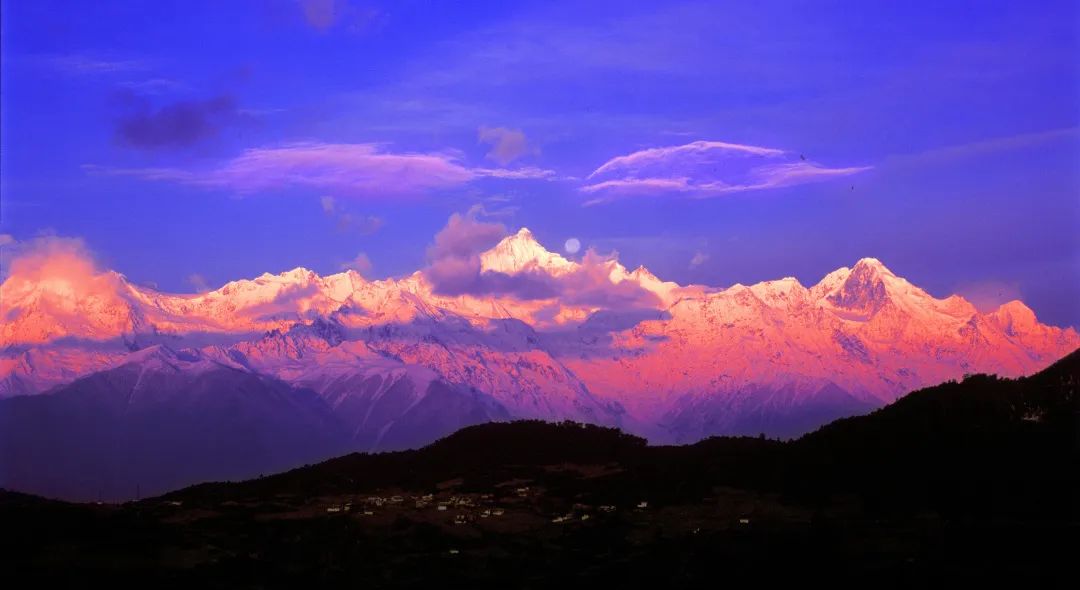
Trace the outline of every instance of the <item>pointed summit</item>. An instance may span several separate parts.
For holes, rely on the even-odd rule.
[[[1029,307],[1019,300],[1013,300],[998,306],[1000,307],[987,315],[1002,328],[1007,335],[1012,336],[1032,331],[1038,324],[1035,314]]]
[[[889,301],[890,297],[886,282],[897,278],[879,259],[866,257],[859,260],[847,273],[843,273],[844,268],[830,274],[827,278],[839,283],[831,289],[827,296],[830,303],[839,308],[872,315]]]
[[[515,234],[505,237],[495,246],[481,255],[481,266],[484,271],[502,272],[508,274],[514,274],[527,270],[542,270],[554,274],[559,274],[572,270],[575,264],[559,255],[549,251],[540,244],[529,229],[523,227]]]
[[[853,273],[860,272],[872,272],[878,274],[885,274],[895,276],[893,272],[884,265],[879,259],[871,257],[864,257],[859,260],[852,269]]]

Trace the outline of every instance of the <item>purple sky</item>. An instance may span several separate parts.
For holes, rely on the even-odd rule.
[[[187,291],[302,265],[327,274],[351,263],[375,277],[403,274],[430,264],[429,250],[450,217],[481,205],[485,222],[528,227],[552,250],[572,238],[603,253],[615,250],[628,268],[643,264],[663,279],[723,286],[794,275],[807,284],[864,256],[876,256],[899,274],[941,296],[958,291],[984,306],[1022,297],[1045,322],[1080,326],[1080,16],[1075,2],[895,3],[860,2],[632,3],[368,3],[335,0],[232,2],[17,2],[2,2],[2,122],[0,233],[7,252],[43,233],[82,238],[104,265],[166,290]]]

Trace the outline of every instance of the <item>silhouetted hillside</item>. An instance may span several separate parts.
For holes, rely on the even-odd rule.
[[[514,422],[469,427],[420,450],[373,455],[357,454],[246,482],[203,484],[144,501],[117,506],[74,505],[15,494],[0,495],[0,512],[7,531],[0,549],[23,572],[44,583],[132,582],[159,587],[338,587],[345,585],[408,587],[503,587],[510,578],[525,588],[577,583],[643,587],[730,584],[853,583],[900,587],[944,583],[1011,582],[1045,586],[1065,580],[1080,530],[1077,429],[1080,353],[1074,353],[1038,375],[1013,381],[978,375],[917,392],[871,415],[838,421],[791,443],[756,437],[710,439],[685,447],[654,447],[616,430],[570,423]]]
[[[1034,376],[1014,380],[978,375],[915,392],[867,416],[839,420],[795,442],[787,459],[792,485],[804,491],[842,489],[857,491],[882,508],[927,505],[954,513],[976,514],[988,510],[1007,513],[1021,512],[1055,518],[1075,502],[1080,484],[1078,425],[1080,418],[1080,350]]]

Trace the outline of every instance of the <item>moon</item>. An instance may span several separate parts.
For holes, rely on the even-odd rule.
[[[569,238],[565,243],[564,247],[566,252],[570,254],[575,254],[580,250],[581,246],[580,241],[576,238]]]

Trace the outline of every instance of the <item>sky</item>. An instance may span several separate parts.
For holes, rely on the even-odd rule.
[[[234,280],[303,266],[325,274],[353,266],[372,278],[404,275],[427,265],[435,236],[456,214],[529,229],[552,251],[575,239],[582,247],[568,256],[615,252],[628,268],[644,265],[665,280],[721,286],[794,276],[809,286],[830,271],[869,255],[938,297],[960,292],[983,309],[1020,297],[1050,324],[1080,326],[1080,14],[1075,1],[951,3],[822,2],[644,3],[273,0],[246,2],[4,2],[0,3],[0,244],[8,261],[17,245],[45,236],[80,239],[100,262],[138,283],[188,293]]]

